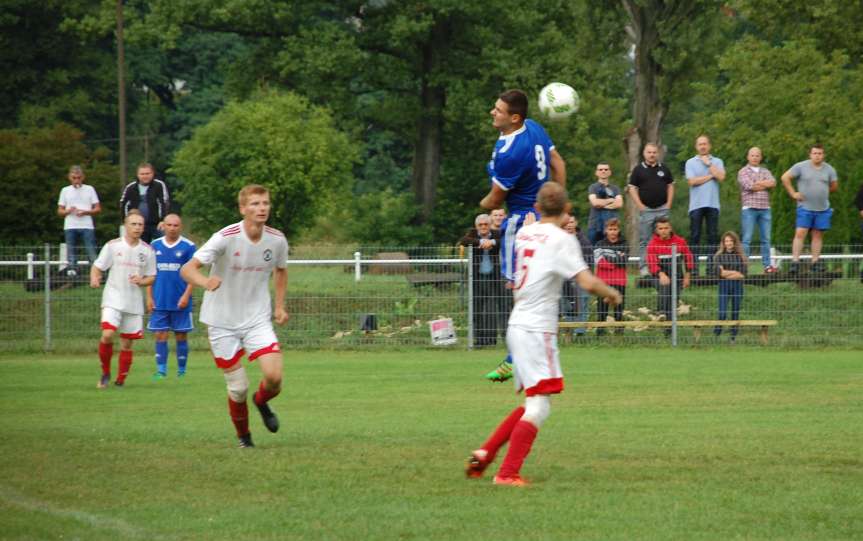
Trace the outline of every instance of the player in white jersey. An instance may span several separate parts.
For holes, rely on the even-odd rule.
[[[538,191],[536,207],[541,216],[540,222],[525,226],[518,232],[516,239],[516,263],[514,286],[514,305],[507,332],[507,344],[513,358],[514,375],[517,392],[525,391],[525,404],[510,413],[480,448],[472,452],[467,462],[466,476],[477,479],[493,461],[498,450],[509,440],[510,444],[505,458],[494,480],[495,484],[521,486],[527,484],[520,476],[521,467],[541,426],[550,413],[550,395],[560,393],[564,387],[557,343],[559,301],[564,280],[574,279],[581,288],[600,297],[613,306],[621,302],[621,295],[592,274],[583,259],[580,247],[573,237],[563,230],[570,208],[565,189],[558,183],[547,183]]]
[[[153,284],[156,273],[156,259],[154,250],[141,239],[144,229],[144,217],[139,211],[130,211],[124,222],[125,232],[123,237],[115,239],[104,245],[98,257],[91,268],[90,286],[99,289],[104,271],[109,271],[103,292],[101,306],[101,325],[102,333],[99,345],[99,356],[103,373],[97,387],[106,388],[110,380],[110,372],[114,335],[119,329],[121,346],[118,362],[118,374],[114,384],[120,387],[124,384],[133,360],[132,341],[143,337],[143,325],[144,303],[141,288]]]
[[[181,276],[186,282],[206,289],[199,319],[208,326],[208,336],[216,365],[223,370],[227,386],[229,412],[242,448],[254,447],[248,425],[247,396],[249,381],[240,359],[246,352],[250,361],[258,361],[263,376],[253,400],[269,432],[277,432],[280,422],[267,403],[281,391],[283,367],[282,355],[271,321],[284,325],[289,317],[285,308],[288,244],[282,232],[266,226],[271,207],[269,192],[261,185],[247,185],[239,193],[238,200],[242,221],[224,228],[212,236],[181,269]],[[271,308],[269,280],[274,274],[275,296],[275,310]],[[205,265],[211,265],[209,276],[205,276],[200,270]]]

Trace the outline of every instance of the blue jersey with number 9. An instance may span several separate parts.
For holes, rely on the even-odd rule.
[[[507,192],[506,202],[509,213],[531,209],[536,201],[536,196],[540,188],[550,177],[550,153],[554,145],[542,126],[531,119],[527,119],[521,128],[508,135],[501,135],[495,146],[487,168],[491,181]]]

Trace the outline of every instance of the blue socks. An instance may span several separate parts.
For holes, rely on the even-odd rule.
[[[504,361],[509,364],[512,364],[512,359],[511,354],[508,353],[508,354]]]
[[[178,368],[178,375],[182,375],[186,373],[186,369],[188,354],[188,342],[184,340],[185,341],[176,341],[176,349]]]
[[[169,351],[167,341],[156,341],[155,346],[155,355],[157,367],[157,372],[163,376],[167,374],[167,362]]]

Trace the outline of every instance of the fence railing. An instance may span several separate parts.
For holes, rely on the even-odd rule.
[[[654,276],[641,276],[638,257],[628,257],[622,268],[624,305],[617,313],[570,283],[565,285],[561,301],[561,344],[580,343],[595,345],[693,345],[739,343],[795,347],[829,344],[851,347],[863,347],[863,287],[861,273],[862,246],[834,246],[824,248],[823,266],[813,270],[809,255],[803,255],[797,273],[790,273],[788,247],[783,247],[770,260],[780,270],[765,274],[758,255],[751,256],[746,278],[740,282],[740,291],[721,284],[711,268],[711,250],[698,250],[698,271],[684,288],[679,258],[671,258],[672,281],[664,290]],[[416,248],[364,248],[338,247],[295,250],[290,259],[288,305],[291,321],[277,330],[284,346],[347,348],[431,345],[429,321],[452,318],[458,339],[456,347],[504,347],[505,325],[513,302],[495,268],[490,274],[480,251],[449,246]],[[98,335],[101,289],[88,288],[88,262],[82,261],[70,272],[58,245],[32,247],[0,247],[0,351],[65,349],[77,351],[92,351]],[[207,348],[205,331],[192,333],[192,347]],[[742,323],[715,325],[725,307],[724,319]],[[202,295],[196,290],[194,301],[196,316]],[[767,328],[750,322],[774,322]],[[149,340],[137,348],[150,349]]]

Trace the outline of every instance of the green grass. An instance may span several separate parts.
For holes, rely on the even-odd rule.
[[[284,426],[276,436],[265,432],[255,412],[251,424],[259,447],[246,451],[236,449],[227,412],[223,379],[206,354],[194,353],[186,379],[150,383],[151,358],[138,358],[126,388],[97,391],[98,363],[94,357],[10,355],[0,357],[4,377],[0,381],[0,539],[371,539],[375,540],[636,539],[860,539],[863,535],[863,360],[853,351],[781,352],[737,347],[732,350],[565,349],[562,362],[568,377],[566,392],[554,399],[552,411],[522,472],[534,485],[523,490],[463,479],[463,459],[519,400],[509,386],[486,383],[479,377],[499,360],[497,353],[456,351],[346,352],[286,352],[286,391],[273,402]],[[258,381],[257,366],[249,369],[253,387]]]

